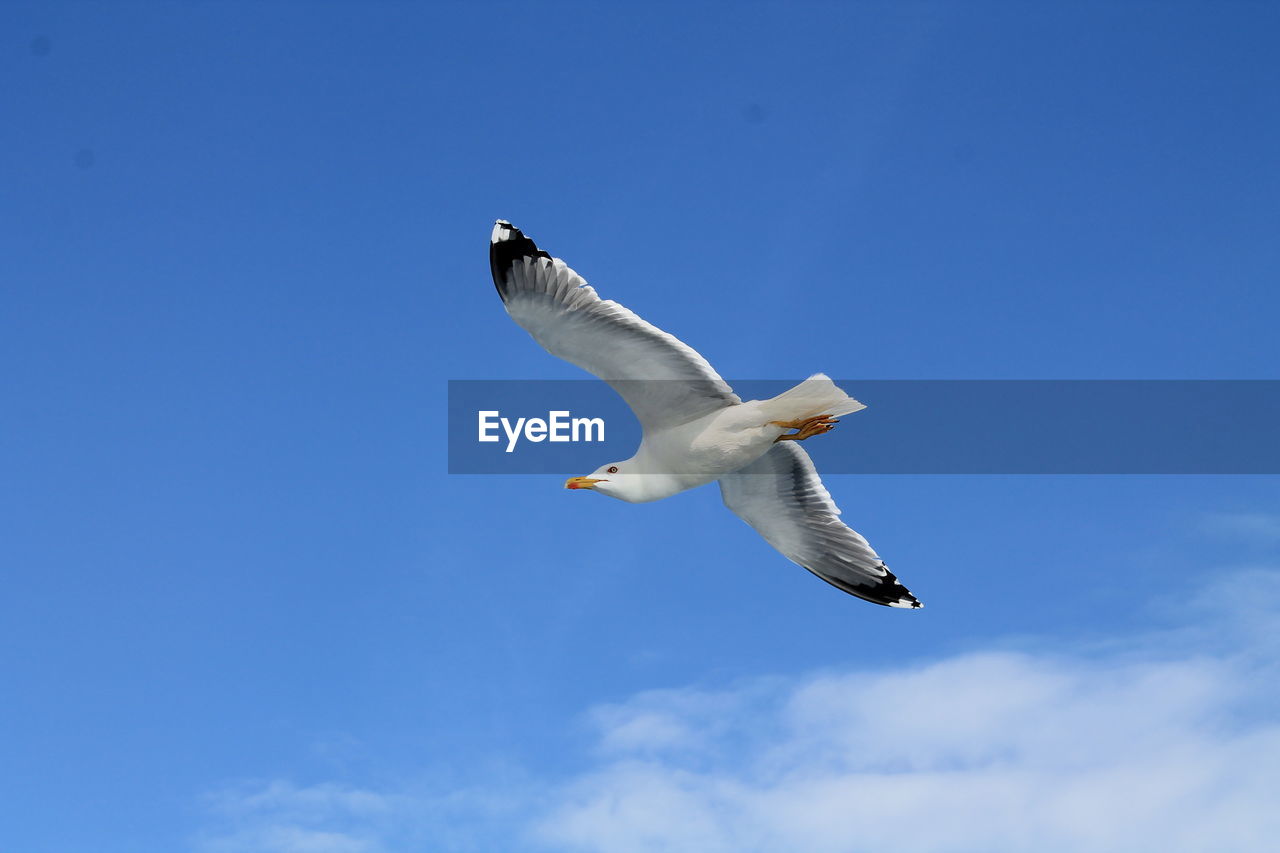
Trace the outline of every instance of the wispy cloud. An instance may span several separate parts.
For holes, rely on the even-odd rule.
[[[246,782],[213,792],[205,799],[209,820],[191,843],[199,853],[399,853],[406,850],[460,851],[508,849],[501,844],[541,800],[538,787],[531,785],[443,789],[423,784],[406,785],[391,789],[362,788],[330,783],[299,785],[283,780]]]
[[[468,792],[457,792],[447,804],[406,793],[361,791],[329,785],[299,788],[278,782],[224,793],[215,803],[225,826],[204,841],[207,853],[373,853],[402,849],[405,837],[436,838],[449,829],[454,849],[492,849],[494,831],[504,838],[501,848],[625,853],[805,850],[814,853],[946,853],[950,851],[1265,851],[1280,837],[1280,723],[1275,712],[1276,629],[1280,627],[1280,573],[1254,569],[1224,578],[1185,598],[1181,627],[1072,649],[1056,642],[1050,651],[977,651],[885,669],[819,672],[797,677],[755,679],[717,690],[675,689],[644,692],[625,702],[589,709],[584,718],[594,734],[593,764],[581,774],[504,792],[507,804],[497,811]],[[456,828],[482,814],[490,820],[488,848]]]
[[[666,850],[741,851],[805,850],[820,853],[981,851],[1261,851],[1271,849],[1280,827],[1274,800],[1280,789],[1280,721],[1274,711],[1277,630],[1280,626],[1280,573],[1255,569],[1224,576],[1184,599],[1178,627],[1074,649],[1057,642],[1051,652],[978,651],[886,670],[831,672],[751,683],[720,691],[674,690],[652,692],[591,713],[604,756],[596,768],[567,783],[555,808],[537,823],[537,836],[551,848],[619,853]]]
[[[219,828],[204,835],[198,843],[199,850],[215,853],[376,853],[384,849],[381,842],[389,828],[386,823],[404,803],[404,796],[363,790],[332,784],[299,787],[285,781],[277,780],[259,784],[246,784],[216,792],[208,797],[208,806]]]
[[[346,833],[307,829],[296,825],[286,823],[277,825],[263,825],[257,828],[241,830],[209,840],[202,845],[202,849],[215,853],[305,853],[372,853],[386,849],[375,841],[352,836]]]
[[[1280,789],[1280,728],[1273,723],[1243,724],[1234,719],[1250,691],[1249,670],[1237,662],[1218,659],[1130,662],[1063,659],[1024,654],[978,653],[891,672],[817,675],[777,687],[774,705],[760,714],[759,696],[720,694],[732,724],[684,712],[679,723],[693,735],[677,746],[641,744],[569,784],[557,809],[538,824],[539,836],[553,847],[621,853],[664,850],[735,851],[935,851],[1266,850],[1280,829],[1273,798]],[[627,709],[620,707],[611,716],[625,727]],[[639,713],[651,716],[654,702],[648,697]],[[739,748],[720,748],[727,737]]]

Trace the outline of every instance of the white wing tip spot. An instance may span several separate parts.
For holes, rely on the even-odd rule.
[[[511,230],[512,226],[508,221],[499,219],[495,223],[494,227],[491,233],[491,243],[497,243],[508,238],[507,232]]]

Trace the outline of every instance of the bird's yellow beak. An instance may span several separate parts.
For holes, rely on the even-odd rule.
[[[589,489],[593,487],[595,483],[606,481],[605,480],[586,477],[570,477],[565,484],[565,488],[573,490],[578,489]]]

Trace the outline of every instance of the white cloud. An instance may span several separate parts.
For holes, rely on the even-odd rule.
[[[503,828],[519,824],[516,812],[538,801],[533,786],[521,786],[518,794],[490,786],[447,790],[407,785],[389,791],[327,783],[304,786],[281,780],[239,784],[210,794],[206,803],[210,821],[192,841],[192,847],[200,853],[397,853],[408,850],[450,851],[504,849],[493,845],[493,840],[511,835]]]
[[[404,801],[403,797],[330,784],[300,787],[285,781],[278,780],[260,784],[247,784],[215,793],[209,797],[209,810],[221,818],[223,829],[205,834],[196,846],[207,853],[377,853],[384,849],[379,839],[385,832],[384,822]]]
[[[1183,625],[1073,649],[1056,642],[1045,651],[978,651],[886,669],[821,672],[793,678],[761,678],[718,690],[680,689],[648,691],[622,703],[591,708],[584,717],[594,736],[593,766],[571,779],[538,779],[497,791],[458,791],[443,797],[322,785],[300,788],[280,781],[223,792],[211,802],[222,823],[201,842],[204,853],[380,853],[407,849],[550,850],[600,853],[805,851],[809,853],[1010,853],[1270,851],[1280,833],[1280,719],[1276,715],[1280,574],[1255,568],[1226,576],[1180,601]]]
[[[207,847],[210,851],[257,851],[261,853],[370,853],[383,848],[371,840],[358,838],[343,833],[312,830],[293,825],[265,826],[253,831],[246,831],[211,842]]]
[[[1186,604],[1198,616],[1195,625],[1072,653],[976,652],[891,670],[823,673],[714,691],[659,691],[591,713],[606,760],[564,786],[558,804],[536,824],[536,835],[552,849],[623,853],[805,850],[814,853],[950,853],[1021,851],[1269,851],[1280,834],[1280,724],[1275,717],[1274,643],[1254,641],[1276,635],[1278,575],[1257,570],[1226,577]],[[1193,642],[1212,633],[1215,644]]]
[[[381,814],[389,812],[393,807],[394,799],[385,795],[329,783],[302,788],[287,782],[277,780],[258,786],[244,786],[238,790],[225,790],[211,797],[211,804],[215,809],[232,815],[266,811],[287,815],[300,820],[314,819],[338,813],[357,815]]]
[[[557,848],[622,853],[665,850],[716,851],[1013,851],[1268,850],[1280,831],[1275,799],[1280,789],[1280,728],[1273,724],[1239,726],[1230,717],[1247,685],[1248,672],[1230,661],[1197,659],[1142,663],[1063,660],[1016,654],[972,654],[902,671],[825,675],[798,680],[780,689],[778,707],[762,719],[730,710],[734,724],[693,751],[685,745],[665,753],[660,743],[635,746],[646,758],[619,757],[569,785],[560,804],[538,827],[542,838]],[[706,761],[720,735],[751,745],[746,752]],[[715,733],[723,720],[682,719],[687,730]]]

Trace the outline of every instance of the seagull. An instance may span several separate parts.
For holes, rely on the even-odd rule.
[[[628,502],[651,502],[718,480],[725,505],[786,557],[838,589],[869,602],[899,608],[920,608],[923,604],[903,586],[863,536],[848,527],[800,442],[831,431],[841,416],[866,408],[820,372],[770,400],[743,402],[700,353],[614,301],[604,299],[561,259],[552,257],[511,223],[498,219],[490,236],[491,277],[508,313],[542,348],[605,381],[623,398],[643,426],[642,442],[632,458],[603,465],[590,475],[568,478],[566,489],[589,490]]]

